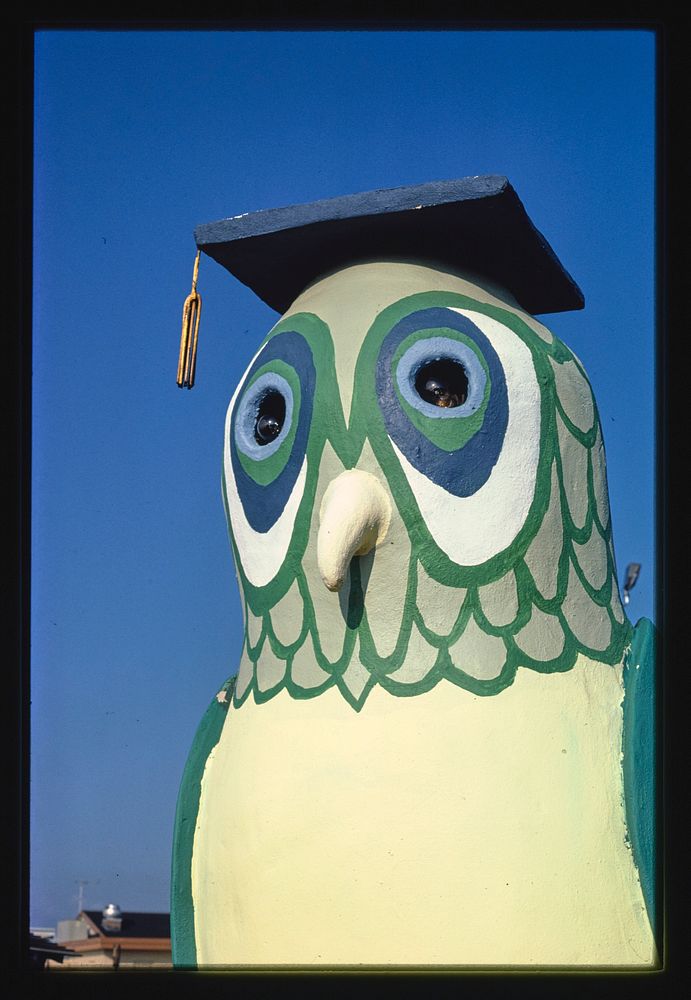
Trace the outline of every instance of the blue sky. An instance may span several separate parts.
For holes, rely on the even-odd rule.
[[[585,310],[542,318],[577,353],[590,375],[603,425],[619,576],[631,560],[644,565],[629,607],[630,618],[655,617],[654,542],[654,35],[641,31],[413,32],[41,32],[36,35],[33,406],[31,923],[46,926],[77,914],[78,879],[85,879],[84,904],[94,909],[114,900],[124,909],[167,910],[172,825],[178,784],[195,729],[212,695],[237,666],[241,644],[241,615],[220,493],[222,426],[232,389],[277,315],[209,258],[202,259],[199,283],[203,304],[196,386],[190,393],[175,386],[182,303],[191,288],[195,226],[240,213],[373,189],[487,173],[508,175],[530,215],[586,295]]]

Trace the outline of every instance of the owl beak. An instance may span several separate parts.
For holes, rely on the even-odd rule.
[[[343,584],[352,558],[356,555],[364,555],[382,542],[389,528],[392,511],[391,502],[387,493],[378,479],[370,473],[358,469],[345,471],[330,483],[324,495],[320,510],[320,525],[317,543],[317,560],[320,573],[326,587],[331,591],[338,591]]]

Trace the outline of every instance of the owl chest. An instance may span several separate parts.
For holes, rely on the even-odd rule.
[[[481,963],[573,961],[575,953],[626,950],[624,943],[594,929],[592,920],[619,927],[623,899],[635,903],[635,878],[626,859],[618,799],[616,760],[611,753],[587,743],[560,709],[559,698],[541,703],[537,689],[522,693],[515,685],[498,698],[477,698],[467,692],[441,685],[423,697],[395,698],[376,688],[360,714],[353,711],[334,690],[310,701],[294,701],[284,693],[261,706],[249,701],[230,715],[204,774],[192,868],[198,958],[200,962],[296,963]],[[534,688],[546,679],[534,674],[528,683]]]

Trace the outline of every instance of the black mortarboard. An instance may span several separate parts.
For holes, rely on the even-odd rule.
[[[213,258],[279,313],[283,313],[309,284],[322,276],[348,264],[383,259],[407,259],[480,275],[509,290],[526,312],[537,314],[580,309],[584,304],[583,295],[542,234],[536,229],[506,176],[485,175],[356,194],[294,206],[252,212],[196,227],[194,234],[198,249]]]

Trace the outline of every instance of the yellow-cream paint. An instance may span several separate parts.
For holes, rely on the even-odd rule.
[[[416,293],[434,290],[455,292],[468,295],[482,302],[508,309],[517,315],[540,335],[544,336],[545,328],[522,310],[510,292],[468,272],[452,272],[427,265],[404,262],[380,261],[351,265],[316,281],[300,294],[282,318],[302,312],[316,312],[329,327],[334,343],[336,368],[339,374],[339,387],[346,423],[350,418],[354,372],[363,338],[381,310],[399,298]]]
[[[482,698],[444,681],[423,695],[402,699],[375,687],[358,714],[334,687],[316,699],[295,700],[284,691],[263,705],[249,699],[238,711],[231,707],[219,744],[211,754],[203,777],[192,872],[198,964],[388,964],[650,966],[655,957],[639,881],[625,836],[620,756],[623,694],[621,667],[607,667],[580,657],[572,670],[551,675],[520,669],[513,684],[495,696]]]

